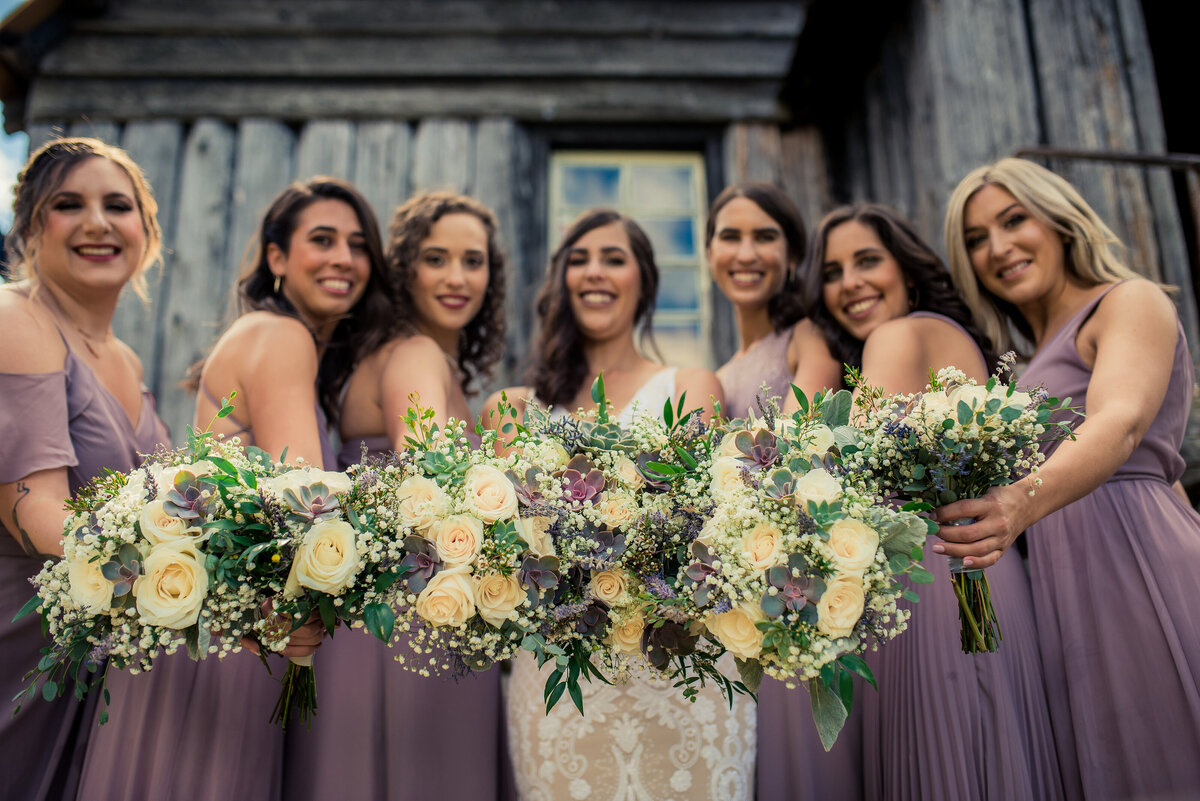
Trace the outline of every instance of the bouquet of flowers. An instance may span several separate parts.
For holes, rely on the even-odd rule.
[[[1039,389],[1030,393],[1018,389],[1016,380],[1001,380],[1016,359],[1011,352],[1002,357],[998,371],[982,386],[952,366],[932,374],[924,394],[888,396],[862,384],[861,375],[850,375],[860,389],[862,448],[846,461],[859,485],[867,491],[911,500],[904,508],[923,512],[961,499],[981,497],[992,487],[1008,484],[1036,471],[1045,458],[1040,448],[1047,442],[1073,436],[1070,424],[1054,417],[1057,411],[1075,411],[1068,399],[1060,401]],[[963,569],[962,559],[951,559],[950,566],[962,624],[962,649],[967,653],[996,651],[1002,636],[990,598],[990,589],[983,570]]]
[[[408,412],[409,448],[349,468],[353,488],[347,498],[347,513],[360,530],[373,532],[374,547],[387,554],[383,562],[394,566],[394,572],[377,572],[374,587],[388,587],[388,609],[364,614],[364,625],[406,649],[397,658],[406,668],[422,675],[459,675],[471,670],[483,670],[516,654],[528,633],[538,630],[550,612],[549,598],[559,581],[558,563],[545,533],[550,522],[538,501],[539,483],[525,484],[535,472],[530,461],[517,455],[497,456],[494,452],[494,433],[477,427],[483,443],[475,448],[465,436],[465,423],[452,420],[442,429],[431,422],[432,412],[414,404]]]
[[[691,548],[681,575],[709,633],[735,656],[744,684],[756,690],[764,673],[794,686],[806,682],[818,731],[826,748],[831,747],[847,717],[853,694],[852,673],[874,684],[873,675],[860,655],[869,647],[889,640],[906,628],[907,613],[895,604],[901,594],[916,600],[896,579],[906,572],[919,584],[933,578],[917,563],[930,523],[912,514],[895,511],[853,488],[841,464],[841,455],[854,452],[858,432],[847,426],[851,397],[846,391],[817,397],[812,404],[797,390],[802,410],[791,417],[779,417],[775,408],[763,408],[766,417],[729,421],[709,466],[713,509]]]
[[[552,659],[556,663],[546,682],[547,712],[566,692],[582,713],[583,705],[579,680],[624,681],[635,671],[650,670],[669,679],[690,699],[707,680],[716,682],[727,696],[748,690],[739,682],[730,682],[715,664],[724,651],[713,639],[706,639],[690,599],[680,591],[679,572],[689,545],[700,529],[711,505],[699,466],[707,458],[711,434],[697,413],[684,413],[686,398],[664,408],[662,418],[652,413],[638,416],[627,426],[611,418],[601,377],[592,388],[597,411],[575,417],[555,416],[534,407],[527,411],[523,425],[506,421],[504,428],[515,434],[514,445],[542,467],[539,501],[550,524],[546,530],[559,561],[561,579],[552,598],[553,612],[540,630],[530,633],[524,644],[543,665]]]

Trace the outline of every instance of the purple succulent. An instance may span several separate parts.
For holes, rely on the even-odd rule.
[[[666,670],[673,656],[687,656],[695,651],[699,636],[692,633],[683,625],[668,620],[654,626],[648,626],[643,630],[641,646],[648,662],[657,669]]]
[[[412,568],[403,577],[411,591],[417,593],[422,591],[440,568],[441,560],[437,552],[436,547],[431,541],[418,536],[409,536],[404,539],[404,547],[407,553],[400,563],[400,567]]]
[[[746,431],[741,431],[735,436],[734,443],[740,455],[738,458],[747,463],[753,468],[763,469],[775,463],[779,456],[779,451],[776,438],[772,432],[764,429],[753,433]]]
[[[624,534],[605,529],[586,532],[590,539],[594,540],[595,544],[592,549],[591,556],[597,559],[616,559],[624,553],[626,548],[626,538]]]
[[[671,486],[669,479],[658,473],[648,466],[652,462],[661,462],[661,453],[655,451],[641,454],[636,461],[638,471],[646,481],[646,486],[651,489],[662,492],[669,490]]]
[[[575,625],[577,633],[587,636],[600,637],[606,631],[609,618],[609,606],[598,599],[593,599],[576,621]]]
[[[704,607],[710,602],[711,585],[706,582],[707,577],[719,573],[713,565],[715,557],[703,542],[694,541],[691,546],[692,555],[696,561],[688,565],[684,572],[687,580],[694,583],[693,599],[697,606]]]
[[[593,501],[604,488],[604,480],[603,473],[599,470],[584,456],[576,456],[570,462],[562,474],[568,499],[574,504],[579,505]]]
[[[766,571],[767,583],[778,590],[777,594],[765,593],[760,604],[764,613],[772,618],[778,618],[789,610],[814,619],[809,622],[815,622],[815,604],[824,592],[825,584],[821,578],[807,575],[808,565],[803,556],[794,553],[789,559],[789,565],[773,567]]]
[[[287,489],[283,494],[289,516],[298,521],[314,523],[336,517],[341,509],[339,498],[324,484],[319,482],[309,486],[300,487],[298,494],[294,489]]]
[[[539,477],[542,471],[538,468],[533,467],[526,470],[523,480],[510,470],[506,474],[513,486],[519,502],[525,506],[536,506],[542,504],[544,499],[539,489]]]
[[[208,498],[204,489],[199,482],[196,476],[189,472],[181,470],[176,474],[172,488],[168,493],[163,505],[164,511],[169,515],[191,522],[198,521],[206,514]]]
[[[130,593],[134,582],[140,574],[142,561],[140,552],[133,545],[126,543],[121,546],[116,556],[101,566],[101,573],[105,578],[113,583],[113,596],[119,598]]]
[[[528,598],[532,604],[537,604],[539,590],[546,591],[554,588],[559,585],[560,574],[559,570],[560,566],[559,560],[553,556],[538,557],[531,554],[525,557],[519,570],[518,575],[519,582],[526,590]]]

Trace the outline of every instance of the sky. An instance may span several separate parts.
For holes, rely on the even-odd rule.
[[[0,231],[7,231],[11,223],[12,215],[12,196],[11,189],[18,172],[25,162],[28,150],[28,137],[23,133],[11,135],[0,133]],[[21,0],[0,0],[0,19],[5,18],[16,6],[20,5]]]

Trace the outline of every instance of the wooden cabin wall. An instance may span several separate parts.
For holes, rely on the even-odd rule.
[[[937,250],[942,251],[944,207],[956,183],[972,168],[1031,146],[1165,153],[1165,136],[1146,28],[1138,0],[912,0],[905,18],[885,37],[878,67],[869,75],[848,119],[833,127],[843,153],[832,167],[842,199],[883,201],[909,216]],[[1046,164],[1073,182],[1127,246],[1130,266],[1149,277],[1185,288],[1176,298],[1194,354],[1200,355],[1195,298],[1180,214],[1168,170],[1055,159]]]
[[[189,123],[170,121],[43,123],[29,129],[32,148],[56,134],[88,135],[124,147],[143,168],[157,198],[165,245],[163,269],[149,275],[151,301],[147,305],[127,291],[119,307],[113,329],[142,357],[146,384],[156,395],[159,411],[179,444],[195,409],[193,394],[180,386],[189,366],[203,356],[233,314],[233,288],[262,214],[273,197],[293,180],[324,174],[347,179],[361,190],[375,209],[385,241],[392,212],[413,191],[445,189],[471,194],[496,212],[502,246],[507,252],[507,358],[485,390],[509,383],[516,360],[525,353],[530,329],[528,288],[540,282],[540,268],[529,275],[530,184],[520,173],[529,160],[527,138],[519,125],[507,117],[478,120],[439,118],[416,122],[317,120],[296,127],[271,119],[251,118],[232,123],[209,118]],[[229,389],[209,387],[216,394]]]

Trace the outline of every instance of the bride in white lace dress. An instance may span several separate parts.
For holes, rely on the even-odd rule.
[[[516,659],[506,696],[507,731],[518,791],[522,801],[680,801],[752,799],[756,740],[754,702],[741,695],[730,705],[712,684],[701,691],[695,703],[685,701],[671,683],[645,673],[623,685],[584,684],[584,717],[569,703],[559,703],[548,716],[544,713],[543,688],[545,678],[529,654]],[[721,386],[710,370],[665,368],[639,354],[634,335],[650,319],[659,278],[649,240],[639,225],[615,212],[597,209],[582,216],[568,230],[554,256],[537,304],[540,328],[531,386],[505,390],[521,413],[525,397],[563,411],[594,407],[589,390],[597,374],[604,373],[606,393],[625,423],[640,413],[660,415],[664,402],[686,392],[691,404],[709,406],[721,397]]]

